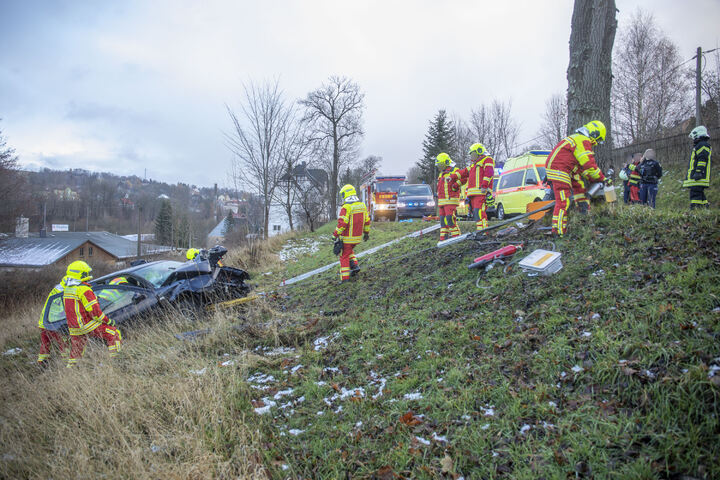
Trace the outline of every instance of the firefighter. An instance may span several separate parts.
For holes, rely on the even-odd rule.
[[[606,134],[606,129],[603,123],[597,120],[590,122],[557,144],[548,156],[546,164],[546,174],[548,179],[552,184],[555,201],[552,223],[552,233],[561,236],[565,234],[567,227],[567,212],[572,190],[578,190],[577,182],[573,177],[578,174],[592,182],[605,182],[605,176],[596,164],[593,151],[593,146],[604,141]]]
[[[62,357],[67,358],[69,347],[65,338],[59,332],[46,330],[44,324],[45,313],[47,309],[52,296],[64,291],[66,279],[65,276],[51,291],[48,296],[41,312],[38,324],[41,331],[40,336],[41,343],[37,361],[39,366],[43,366],[47,365],[47,360],[50,356],[51,345],[54,342],[59,350]]]
[[[636,154],[633,159],[633,162],[629,166],[629,175],[628,182],[630,193],[630,204],[639,204],[640,202],[639,192],[641,179],[642,177],[639,169],[639,165],[641,158]]]
[[[189,248],[186,253],[186,256],[187,260],[193,260],[199,255],[200,251],[199,249],[195,248]]]
[[[342,248],[340,252],[340,264],[341,282],[346,282],[350,280],[350,276],[358,273],[360,269],[357,259],[353,251],[356,244],[369,239],[370,225],[370,218],[365,204],[358,199],[354,186],[348,184],[342,187],[340,191],[343,202],[337,222],[337,226],[333,233],[335,240],[342,243]]]
[[[67,268],[66,284],[63,294],[63,300],[71,341],[71,349],[67,367],[72,368],[84,354],[85,345],[89,336],[98,337],[104,339],[112,356],[116,356],[121,347],[121,334],[119,329],[114,326],[114,322],[103,313],[94,292],[87,281],[92,279],[90,266],[83,261],[74,261]]]
[[[487,193],[492,192],[492,188],[494,172],[494,159],[488,155],[485,147],[480,143],[476,143],[471,146],[469,150],[471,165],[459,171],[454,174],[461,184],[467,183],[467,195],[470,200],[470,205],[473,210],[473,215],[476,222],[476,230],[479,231],[488,227],[488,222],[486,210]]]
[[[455,164],[447,153],[440,153],[436,158],[436,165],[441,172],[438,178],[437,189],[440,221],[441,225],[440,236],[440,241],[445,240],[448,236],[455,237],[460,235],[460,230],[457,224],[455,212],[458,206],[461,188],[457,181]]]
[[[710,182],[711,160],[711,147],[709,141],[709,136],[706,127],[702,126],[698,126],[691,131],[689,137],[695,142],[691,153],[687,175],[683,183],[683,188],[689,188],[690,206],[691,209],[700,208],[710,208],[705,193],[705,189],[709,187]]]

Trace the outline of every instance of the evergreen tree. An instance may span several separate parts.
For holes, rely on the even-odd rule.
[[[172,238],[172,206],[168,200],[164,200],[161,206],[155,221],[155,243],[162,245],[170,245]]]
[[[431,122],[423,144],[423,157],[416,164],[420,171],[420,179],[431,186],[434,192],[436,187],[436,174],[435,163],[437,155],[443,151],[451,155],[456,151],[454,133],[454,126],[452,120],[448,119],[445,110],[440,110]]]
[[[223,228],[223,234],[227,236],[228,235],[234,232],[235,228],[235,220],[233,214],[234,213],[230,210],[226,216]]]

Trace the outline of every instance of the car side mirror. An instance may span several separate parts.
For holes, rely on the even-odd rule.
[[[527,180],[526,178],[526,185],[536,185],[538,184],[537,180],[532,178],[528,178]]]

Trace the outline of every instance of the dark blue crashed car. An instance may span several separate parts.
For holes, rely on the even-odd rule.
[[[224,266],[220,260],[227,251],[224,247],[217,246],[209,250],[203,250],[194,260],[183,262],[167,260],[145,263],[112,273],[89,282],[92,286],[103,312],[119,325],[162,309],[173,309],[183,315],[194,316],[210,303],[239,298],[247,295],[251,288],[245,281],[250,278],[248,273],[240,269]],[[61,293],[52,297],[45,311],[44,325],[46,329],[55,331],[67,329]]]

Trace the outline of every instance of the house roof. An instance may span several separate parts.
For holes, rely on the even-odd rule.
[[[51,232],[45,237],[33,236],[25,238],[12,238],[0,240],[0,266],[27,267],[40,267],[53,264],[86,242],[90,242],[115,257],[121,260],[134,257],[137,252],[137,243],[108,232]],[[170,247],[147,244],[142,244],[142,255],[162,253],[170,250]]]
[[[318,169],[308,168],[307,162],[302,162],[294,167],[291,176],[288,172],[281,177],[281,181],[285,181],[285,182],[305,176],[317,186],[322,186],[328,183],[328,175],[326,171],[322,169]]]

